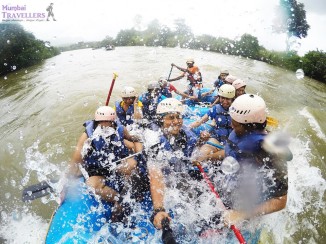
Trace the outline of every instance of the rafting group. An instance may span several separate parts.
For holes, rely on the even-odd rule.
[[[253,231],[248,230],[251,222],[261,216],[282,210],[286,206],[288,185],[286,162],[292,160],[292,154],[286,143],[279,143],[278,139],[269,139],[267,108],[263,98],[255,94],[245,94],[246,82],[231,75],[227,70],[222,70],[212,89],[203,87],[201,74],[193,59],[188,59],[186,69],[171,63],[171,72],[174,67],[183,72],[176,78],[165,77],[149,83],[144,94],[139,95],[133,87],[123,87],[120,101],[116,101],[114,106],[101,106],[95,110],[94,119],[84,122],[85,129],[79,139],[65,178],[66,182],[62,195],[63,200],[53,216],[45,243],[151,243],[155,242],[172,243],[215,243],[256,243],[259,239],[260,226]],[[170,82],[186,77],[189,84],[185,91],[179,91]]]

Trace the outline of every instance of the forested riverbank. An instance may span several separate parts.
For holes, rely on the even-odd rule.
[[[48,58],[52,57],[56,55],[60,54],[59,49],[52,46],[49,42],[36,39],[34,35],[23,28],[23,26],[17,23],[0,23],[0,75],[4,75],[13,71],[28,67],[41,62]]]

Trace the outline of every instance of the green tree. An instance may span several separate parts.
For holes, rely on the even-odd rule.
[[[0,37],[0,63],[4,65],[0,65],[0,74],[6,74],[6,73],[33,65],[60,53],[58,49],[51,46],[49,42],[46,42],[36,39],[32,33],[25,31],[21,25],[17,23],[7,23],[0,23],[0,33],[2,33]]]
[[[232,54],[236,54],[254,59],[259,59],[260,57],[259,53],[260,49],[260,46],[257,38],[249,34],[243,34],[240,39],[240,40],[235,42],[235,44],[232,48]]]
[[[305,73],[307,75],[312,78],[322,81],[326,84],[326,53],[322,51],[317,50],[315,51],[311,51],[304,55],[302,59],[302,66]]]
[[[299,3],[295,0],[280,0],[280,5],[277,9],[277,15],[274,21],[273,29],[277,33],[287,33],[288,41],[291,36],[300,38],[304,38],[308,35],[308,31],[310,27],[306,19],[306,12],[304,9],[304,4]],[[290,44],[291,43],[287,42],[287,51],[290,50]]]
[[[176,30],[175,33],[176,36],[180,46],[185,48],[189,48],[190,47],[192,42],[194,42],[194,35],[191,30],[191,28],[186,25],[184,19],[176,19],[174,22]]]

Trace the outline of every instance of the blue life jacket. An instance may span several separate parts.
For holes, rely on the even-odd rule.
[[[224,109],[222,105],[220,104],[219,104],[215,106],[208,112],[208,114],[210,118],[215,120],[216,124],[215,128],[215,134],[212,136],[217,139],[219,142],[224,144],[228,138],[232,130],[233,130],[231,126],[231,118],[229,114],[228,115],[228,110]]]
[[[219,77],[214,83],[214,87],[219,88],[224,84],[225,84]]]
[[[169,90],[168,86],[164,88],[161,88],[160,93],[160,95],[162,95],[166,97],[167,98],[171,98],[172,96],[172,94]]]
[[[98,138],[94,138],[91,143],[92,148],[84,158],[85,165],[86,169],[95,169],[102,168],[105,163],[113,162],[128,156],[128,150],[125,146],[123,141],[124,139],[124,127],[118,123],[117,126],[116,133],[110,136],[110,143],[107,143],[104,138],[100,137]],[[92,137],[95,129],[94,126],[94,120],[84,122],[85,130],[86,134],[90,139]]]
[[[124,110],[121,105],[121,101],[117,101],[115,104],[116,109],[116,113],[119,120],[122,125],[126,126],[134,123],[133,119],[134,111],[134,106],[133,104],[129,106],[127,111],[124,111]]]
[[[266,134],[262,132],[258,132],[254,131],[251,133],[238,137],[234,131],[232,131],[229,136],[228,140],[225,147],[225,155],[227,156],[231,156],[233,157],[240,163],[248,158],[253,158],[255,155],[263,150],[261,147],[262,142],[265,138]]]
[[[225,155],[234,157],[240,163],[240,170],[234,174],[224,176],[224,183],[218,183],[226,188],[221,191],[221,198],[227,206],[238,208],[247,208],[250,212],[254,206],[272,198],[282,196],[287,193],[288,186],[287,179],[287,170],[284,171],[273,164],[270,160],[271,155],[264,151],[261,145],[266,135],[264,132],[254,131],[248,134],[241,136],[237,136],[234,131],[232,131],[225,147]],[[236,197],[240,194],[244,194],[245,199]]]
[[[180,164],[186,167],[186,170],[190,170],[190,169],[192,165],[190,161],[189,163],[189,159],[191,155],[195,148],[197,140],[197,136],[191,131],[183,127],[180,132],[180,137],[176,138],[173,144],[171,144],[169,140],[166,136],[162,135],[160,138],[160,144],[163,145],[163,150],[167,151],[172,153],[177,150],[181,150],[184,154],[182,156],[178,156],[174,155],[168,159],[170,165],[173,169],[170,170],[177,172],[181,172],[181,169],[176,168],[180,168]]]
[[[158,103],[160,102],[166,98],[167,97],[163,95],[159,95],[156,99],[152,97],[151,98],[151,94],[147,92],[141,96],[141,101],[143,105],[143,114],[144,118],[150,120],[148,121],[153,121],[151,120],[156,119],[156,111]]]

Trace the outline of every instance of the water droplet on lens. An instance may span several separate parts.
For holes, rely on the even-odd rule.
[[[300,38],[295,36],[291,36],[288,40],[289,50],[292,51],[297,51],[295,52],[299,51],[299,50],[301,47],[301,40]]]
[[[221,170],[226,174],[233,174],[237,172],[240,168],[240,166],[237,160],[234,158],[230,156],[227,156],[223,161],[221,165]]]
[[[299,79],[303,79],[304,77],[304,71],[302,69],[298,69],[295,74],[298,80]]]

